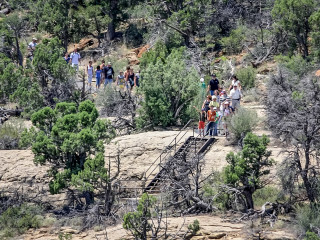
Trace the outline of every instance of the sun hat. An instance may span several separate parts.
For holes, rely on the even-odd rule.
[[[225,105],[229,105],[229,102],[227,101],[224,102]]]
[[[218,98],[214,95],[213,94],[212,99],[215,99]]]
[[[108,65],[111,65],[111,62],[108,62]]]
[[[204,82],[204,78],[200,78],[200,82]]]
[[[234,87],[238,87],[238,85],[236,84],[233,85]]]
[[[31,39],[37,41],[37,38],[33,38]]]
[[[216,106],[215,108],[214,106],[213,110],[217,110]]]

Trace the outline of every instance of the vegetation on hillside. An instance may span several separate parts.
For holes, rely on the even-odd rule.
[[[137,239],[162,236],[167,237],[165,217],[175,214],[205,213],[223,209],[241,211],[241,220],[261,217],[262,224],[275,222],[279,214],[293,212],[300,239],[320,239],[319,205],[320,195],[319,145],[320,141],[320,78],[315,74],[320,62],[320,0],[230,0],[226,1],[182,0],[159,1],[147,0],[24,0],[8,0],[0,4],[0,103],[15,107],[22,112],[21,119],[31,119],[33,127],[24,130],[20,122],[8,121],[5,125],[0,121],[0,149],[32,148],[35,164],[49,165],[49,190],[51,194],[66,192],[69,202],[65,209],[85,212],[85,227],[123,219],[123,226]],[[152,129],[183,126],[191,119],[198,119],[198,114],[192,106],[202,107],[211,75],[216,74],[223,89],[235,88],[231,83],[233,75],[237,75],[245,94],[262,93],[256,98],[266,105],[267,118],[265,122],[286,153],[286,157],[277,167],[276,179],[277,187],[270,184],[270,171],[274,164],[268,146],[270,139],[265,136],[259,137],[252,133],[255,127],[260,123],[256,113],[245,108],[238,108],[223,122],[239,145],[239,151],[229,153],[226,159],[228,166],[220,173],[212,173],[208,178],[202,179],[203,157],[200,153],[193,156],[182,154],[180,161],[161,167],[167,168],[165,186],[160,187],[161,199],[144,193],[133,210],[122,213],[116,195],[129,193],[121,189],[121,181],[117,179],[121,170],[119,154],[113,158],[117,165],[113,170],[105,157],[104,147],[117,135]],[[93,55],[94,69],[104,60],[112,60],[117,75],[129,63],[120,52],[113,54],[121,45],[137,48],[145,45],[143,55],[137,60],[130,62],[139,81],[122,88],[117,85],[94,91],[90,86],[85,86],[88,72],[74,69],[63,57],[74,50],[74,44],[85,38],[91,38],[97,49],[89,50],[106,53],[107,57],[103,58]],[[9,237],[40,226],[40,216],[46,209],[39,209],[30,204],[11,201],[12,196],[0,195],[0,203],[7,203],[0,206],[0,236]],[[199,223],[195,222],[187,232],[194,236],[199,230]],[[261,73],[270,72],[266,82],[260,80]],[[263,203],[262,199],[269,194],[275,194]],[[276,63],[276,68],[271,69],[266,63]],[[84,59],[88,61],[88,55],[80,51]],[[100,117],[113,117],[111,122]],[[263,207],[260,212],[255,205]]]

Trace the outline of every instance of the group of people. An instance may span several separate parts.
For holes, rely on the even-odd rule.
[[[218,136],[218,128],[224,130],[220,132],[223,135],[228,135],[228,131],[227,127],[226,118],[232,114],[240,105],[240,101],[242,96],[241,91],[242,88],[239,79],[234,75],[232,78],[232,82],[227,90],[220,86],[220,83],[215,74],[213,74],[207,88],[202,77],[200,80],[201,87],[209,93],[203,103],[201,110],[197,109],[194,105],[194,107],[199,113],[199,125],[198,127],[200,135],[204,136],[209,134],[211,136]],[[205,127],[205,122],[208,122],[207,127]],[[229,94],[226,94],[228,90]]]
[[[89,61],[89,65],[86,67],[87,81],[87,85],[91,88],[93,78],[95,75],[96,81],[96,90],[100,88],[101,84],[104,83],[104,86],[110,85],[114,82],[121,89],[125,88],[131,91],[135,87],[139,87],[140,85],[139,81],[140,77],[140,71],[135,73],[129,65],[126,69],[126,71],[120,71],[118,76],[115,78],[115,72],[110,62],[108,62],[106,66],[105,61],[106,60],[102,60],[101,64],[94,69],[92,61]],[[64,58],[67,63],[71,64],[78,72],[81,59],[80,53],[79,55],[76,48],[70,55],[66,54]]]

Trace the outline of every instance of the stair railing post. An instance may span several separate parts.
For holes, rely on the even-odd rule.
[[[176,151],[176,137],[175,139],[175,153]]]

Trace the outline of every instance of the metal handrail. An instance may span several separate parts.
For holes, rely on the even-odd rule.
[[[184,152],[188,149],[192,142],[193,143],[194,141],[195,145],[195,150],[196,148],[196,141],[199,137],[200,136],[201,136],[200,132],[196,137],[194,137],[194,139],[188,143],[187,147],[182,151]],[[204,139],[206,135],[204,135],[204,136],[199,139],[202,140]],[[159,166],[163,168],[163,165],[162,167],[160,162],[157,167]],[[206,124],[204,129],[207,127],[208,123]],[[196,150],[195,153],[196,155]],[[194,134],[192,135],[194,136]]]
[[[145,175],[144,178],[146,182],[148,179],[155,170],[157,167],[158,169],[159,164],[156,165],[156,166],[147,177],[146,175],[147,173],[158,160],[160,159],[160,164],[161,162],[161,158],[164,153],[166,153],[166,154],[163,159],[165,159],[168,155],[170,151],[166,152],[164,151],[167,151],[169,145],[170,146],[174,141],[175,143],[175,153],[176,151],[176,146],[179,141],[185,136],[186,132],[182,135],[178,141],[178,142],[176,141],[178,137],[188,126],[193,120],[194,119],[190,119],[185,125],[179,132],[175,137],[166,147],[155,160],[145,172],[144,175]]]

